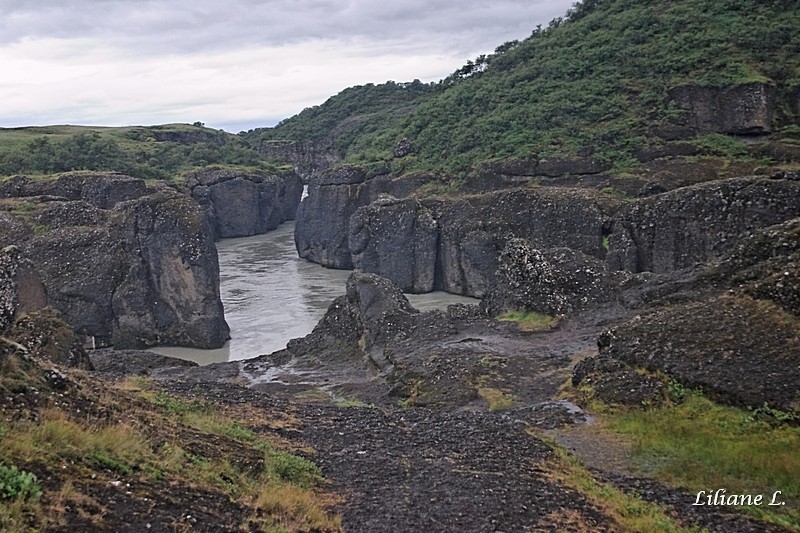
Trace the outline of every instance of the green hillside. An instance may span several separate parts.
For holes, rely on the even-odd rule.
[[[668,90],[685,84],[722,88],[758,81],[775,86],[779,103],[772,126],[779,129],[797,123],[797,109],[788,103],[800,86],[800,3],[790,0],[585,0],[546,28],[536,28],[528,39],[499,46],[495,53],[472,60],[438,84],[391,84],[350,88],[316,108],[307,110],[272,129],[249,131],[244,137],[254,144],[263,139],[325,140],[337,148],[346,161],[365,164],[391,159],[393,173],[422,170],[464,173],[484,159],[539,156],[568,156],[588,152],[622,170],[636,164],[631,156],[637,149],[662,142],[652,131],[679,120],[682,111],[669,102]],[[734,154],[741,151],[737,143],[713,138],[695,141]],[[410,139],[416,148],[415,154],[393,160],[393,149],[402,138]],[[795,126],[785,131],[793,135]]]
[[[147,179],[170,179],[181,172],[197,166],[213,164],[264,166],[265,162],[239,137],[217,130],[206,128],[199,124],[171,124],[161,126],[112,128],[75,126],[55,126],[0,129],[0,176],[19,174],[49,174],[77,170],[116,171]]]

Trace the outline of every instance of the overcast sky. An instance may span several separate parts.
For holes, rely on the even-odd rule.
[[[479,54],[489,53],[505,41],[526,38],[538,23],[545,25],[554,17],[563,15],[575,0],[216,0],[0,0],[0,127],[57,124],[75,124],[121,126],[203,121],[208,126],[234,132],[275,123],[323,101],[349,86],[389,81],[437,81]]]

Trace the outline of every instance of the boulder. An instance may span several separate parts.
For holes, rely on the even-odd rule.
[[[493,317],[508,311],[532,311],[548,315],[565,315],[613,300],[616,295],[620,276],[610,273],[604,262],[577,251],[566,248],[539,250],[535,248],[526,239],[512,239],[507,242],[498,259],[498,268],[491,287],[481,305]]]
[[[404,335],[413,329],[420,312],[413,308],[399,288],[390,281],[377,275],[355,270],[346,282],[346,294],[336,299],[310,335],[290,342],[287,347],[294,355],[312,355],[316,357],[350,357],[359,358],[368,357],[381,368],[387,364],[383,354],[389,344],[399,335]]]
[[[20,317],[9,331],[8,336],[20,345],[24,347],[27,353],[39,360],[44,360],[62,366],[92,370],[92,364],[82,344],[82,340],[67,323],[62,320],[59,313],[51,308],[45,308]]]
[[[283,222],[294,219],[303,189],[302,181],[294,172],[272,175],[255,170],[245,171],[215,168],[211,167],[190,173],[185,176],[185,182],[193,198],[206,207],[216,239],[256,235],[274,229]]]

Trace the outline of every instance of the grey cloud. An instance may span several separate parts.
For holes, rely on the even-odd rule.
[[[415,43],[424,48],[428,42],[452,52],[469,52],[499,45],[505,39],[524,37],[538,24],[565,13],[573,0],[496,0],[492,2],[455,0],[409,1],[341,0],[230,0],[226,2],[215,0],[79,0],[68,2],[50,0],[22,1],[4,0],[0,5],[0,42],[16,41],[28,37],[97,38],[142,54],[211,51],[244,46],[270,46],[295,43],[312,39],[396,41]]]

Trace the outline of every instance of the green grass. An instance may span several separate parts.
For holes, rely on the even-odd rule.
[[[687,393],[683,403],[650,410],[610,414],[605,416],[611,430],[629,436],[634,443],[639,467],[669,483],[684,487],[692,492],[722,488],[726,489],[728,494],[763,494],[767,501],[779,489],[788,504],[784,507],[753,506],[745,509],[754,516],[800,530],[800,428],[786,424],[787,418],[777,411],[767,408],[749,411],[719,405],[695,393]]]
[[[478,394],[487,404],[488,409],[492,412],[506,410],[512,407],[516,401],[515,397],[511,394],[496,388],[488,387],[480,387],[478,390]]]
[[[576,457],[552,442],[555,452],[555,460],[545,469],[551,478],[579,492],[610,515],[627,531],[633,531],[641,533],[674,533],[699,530],[682,528],[670,515],[668,511],[656,504],[644,500],[636,494],[624,492],[610,484],[598,481],[580,462]]]
[[[528,331],[532,331],[548,329],[555,322],[555,317],[537,312],[509,311],[498,316],[497,319],[503,321],[516,322],[521,329]]]

